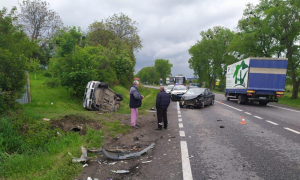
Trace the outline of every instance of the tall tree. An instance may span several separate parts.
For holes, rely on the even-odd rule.
[[[26,80],[25,72],[27,69],[27,64],[28,60],[27,57],[31,55],[37,44],[33,43],[26,35],[19,26],[13,26],[14,22],[17,18],[15,14],[15,6],[10,13],[7,13],[7,9],[3,8],[0,12],[0,114],[5,109],[12,106],[17,98],[23,92]]]
[[[126,15],[122,13],[118,14],[115,14],[106,19],[105,23],[106,29],[106,30],[111,31],[115,38],[124,40],[126,43],[130,45],[133,51],[137,51],[142,48],[141,39],[137,32],[139,32],[137,27],[135,27],[139,24],[135,21],[134,21]]]
[[[276,40],[279,41],[280,46],[284,46],[286,55],[288,59],[288,65],[291,78],[293,83],[293,87],[292,98],[296,99],[298,98],[298,94],[300,82],[300,77],[299,70],[300,66],[299,51],[300,21],[300,0],[262,0],[258,6],[259,8],[264,10],[265,18],[265,26],[269,27],[270,30],[275,33],[273,35]]]
[[[87,39],[87,43],[92,46],[96,46],[100,44],[105,47],[109,47],[109,45],[108,45],[110,41],[111,40],[115,39],[113,34],[112,32],[107,30],[106,27],[105,23],[103,21],[99,22],[95,21],[94,23],[90,24],[88,28]]]
[[[25,0],[21,3],[19,3],[21,10],[20,14],[18,16],[18,24],[22,25],[25,32],[31,39],[31,40],[44,39],[48,37],[52,37],[56,30],[57,31],[61,26],[62,28],[63,23],[59,15],[54,11],[50,9],[49,10],[49,5],[50,4],[45,1],[37,0],[29,1],[31,0]]]
[[[160,78],[163,78],[163,82],[165,85],[166,81],[166,77],[168,76],[171,76],[171,67],[173,67],[173,64],[169,63],[169,60],[163,59],[156,59],[155,62],[155,70],[156,72]]]
[[[236,61],[236,58],[228,51],[228,47],[229,47],[234,35],[234,33],[228,29],[220,26],[215,26],[214,28],[203,31],[200,33],[201,37],[201,41],[199,41],[193,46],[189,50],[190,55],[192,56],[189,61],[191,70],[192,68],[199,77],[201,82],[205,80],[208,84],[208,87],[215,89],[215,82],[218,77],[223,83],[225,80],[225,76],[228,63],[229,64]]]

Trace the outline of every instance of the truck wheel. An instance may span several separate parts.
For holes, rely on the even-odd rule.
[[[242,95],[239,95],[238,98],[238,104],[243,104],[243,100]]]
[[[227,96],[229,96],[227,92],[225,96],[227,101],[231,100],[229,99],[231,98]]]
[[[124,99],[122,94],[118,93],[116,93],[116,95],[119,99],[119,101],[122,101]]]
[[[259,105],[266,106],[268,103],[269,102],[259,102]]]

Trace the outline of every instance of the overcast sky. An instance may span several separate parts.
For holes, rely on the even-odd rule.
[[[181,74],[187,77],[193,77],[193,70],[189,68],[188,61],[190,57],[188,49],[200,39],[200,32],[216,26],[222,26],[234,30],[238,21],[241,17],[247,3],[257,4],[259,0],[47,0],[51,9],[55,10],[61,17],[65,26],[80,26],[85,31],[89,25],[95,21],[100,21],[116,13],[122,12],[138,23],[139,35],[141,37],[143,48],[136,55],[137,62],[135,69],[135,74],[144,67],[149,66],[153,66],[155,59],[167,59],[173,64],[172,71],[173,76]],[[18,0],[0,0],[0,8],[5,7],[10,8],[18,4]]]

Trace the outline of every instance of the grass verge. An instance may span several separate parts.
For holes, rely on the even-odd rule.
[[[72,156],[76,157],[80,157],[81,153],[80,146],[83,145],[89,148],[93,147],[98,148],[104,143],[104,136],[108,135],[113,137],[128,132],[130,126],[122,124],[117,118],[122,118],[122,115],[118,115],[107,122],[99,116],[99,112],[87,111],[82,106],[82,99],[74,97],[64,88],[59,86],[54,88],[48,87],[45,83],[48,79],[41,74],[37,74],[36,80],[33,74],[30,75],[32,103],[28,104],[20,105],[20,108],[14,111],[7,112],[5,116],[0,118],[0,179],[73,179],[81,173],[82,168],[82,164],[71,162]],[[81,136],[77,133],[67,132],[64,133],[61,129],[56,129],[51,126],[49,122],[44,122],[42,118],[56,119],[71,114],[75,114],[79,116],[89,116],[91,119],[99,121],[101,125],[101,130],[96,130],[91,127],[87,127],[86,135]],[[148,109],[155,106],[157,90],[140,87],[138,91],[145,96],[142,107],[140,108],[140,114],[146,114]],[[129,101],[129,89],[118,86],[112,88],[115,92],[123,94],[124,100],[121,104],[121,109],[115,113],[102,114],[102,116],[112,117],[115,114],[130,114]],[[58,131],[62,136],[57,135]]]

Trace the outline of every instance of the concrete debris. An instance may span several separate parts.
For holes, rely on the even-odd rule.
[[[44,121],[49,121],[51,120],[47,118],[43,118]]]
[[[171,141],[171,139],[167,140],[170,141]]]
[[[127,170],[116,170],[118,171],[112,170],[113,173],[120,174],[125,174],[131,172]]]
[[[149,163],[153,161],[151,160],[149,161],[144,161],[141,163]]]
[[[134,141],[138,141],[140,139],[136,136],[134,137],[133,138]]]
[[[57,131],[57,135],[61,136],[62,138],[62,134],[58,132]]]
[[[111,162],[113,163],[108,163],[108,165],[114,165],[118,162]]]
[[[81,162],[81,163],[89,161],[91,158],[87,157],[87,149],[82,146],[81,147],[82,154],[80,158],[74,158],[73,157],[72,162],[76,163],[74,162]]]
[[[155,110],[154,106],[153,108],[152,106],[151,110]]]
[[[192,155],[190,156],[189,157],[189,158],[193,158],[195,156]]]
[[[83,167],[89,166],[88,165],[88,164],[84,164]]]
[[[103,152],[106,157],[110,159],[117,160],[124,160],[134,158],[136,158],[146,153],[147,153],[148,150],[153,148],[155,144],[156,143],[152,143],[151,145],[144,149],[138,152],[131,153],[129,152],[110,152],[106,151],[103,147],[102,150]]]
[[[92,178],[90,177],[88,177],[87,180],[92,180]]]

